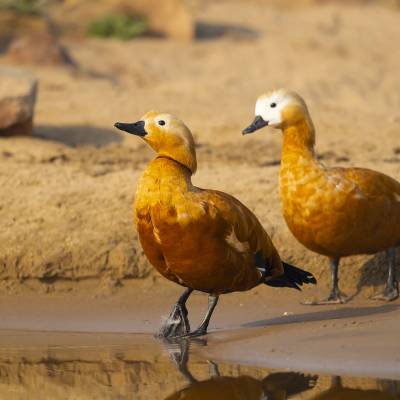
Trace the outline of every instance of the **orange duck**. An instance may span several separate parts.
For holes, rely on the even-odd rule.
[[[200,189],[192,184],[191,177],[196,171],[197,164],[194,141],[190,131],[182,121],[169,114],[153,112],[148,112],[137,123],[115,123],[116,128],[141,137],[157,153],[156,157],[147,167],[138,185],[135,201],[135,220],[141,244],[150,263],[166,278],[186,288],[160,330],[160,336],[173,337],[188,335],[196,336],[206,334],[211,315],[221,294],[248,290],[262,283],[272,286],[297,288],[304,283],[315,283],[315,279],[310,273],[281,262],[279,255],[268,235],[252,212],[232,196],[218,191]],[[191,333],[185,303],[194,289],[209,294],[209,307],[204,319],[198,329]]]
[[[281,89],[261,96],[257,99],[254,122],[242,132],[248,134],[268,125],[283,131],[283,146],[279,182],[284,217],[289,228],[298,241],[310,250],[329,257],[332,276],[332,287],[329,297],[325,300],[311,304],[343,303],[347,300],[340,292],[338,286],[338,275],[339,261],[341,257],[359,254],[371,254],[386,250],[388,258],[388,276],[385,291],[373,298],[388,301],[396,299],[399,295],[398,286],[395,276],[395,248],[400,245],[400,183],[388,176],[372,170],[357,168],[328,168],[318,161],[314,150],[315,132],[311,118],[304,100],[296,93]]]

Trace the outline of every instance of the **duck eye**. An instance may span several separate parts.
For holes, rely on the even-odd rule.
[[[274,108],[278,105],[274,102],[270,104],[271,109],[272,108]]]
[[[165,121],[164,120],[160,120],[159,122],[158,120],[158,124],[162,126],[165,125]]]

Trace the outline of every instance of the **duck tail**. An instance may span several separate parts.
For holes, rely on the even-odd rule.
[[[316,284],[317,282],[314,276],[309,272],[284,262],[282,262],[284,270],[284,274],[282,276],[268,280],[266,284],[273,287],[288,287],[296,289],[301,290],[300,286],[304,284]]]

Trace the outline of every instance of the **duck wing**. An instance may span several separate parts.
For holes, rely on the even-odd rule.
[[[209,208],[209,216],[214,215],[219,219],[218,223],[225,226],[225,240],[230,246],[238,251],[247,252],[253,257],[255,267],[262,273],[264,279],[264,283],[273,287],[287,287],[300,290],[300,286],[304,284],[315,284],[317,279],[309,272],[289,264],[281,261],[280,257],[269,236],[255,215],[244,205],[238,200],[232,196],[223,192],[211,190],[205,190],[201,192],[202,201],[206,203]]]
[[[339,171],[341,170],[345,178],[354,183],[360,192],[365,196],[369,198],[377,198],[384,197],[392,201],[400,202],[400,183],[391,177],[376,171],[364,168],[348,168],[346,169],[334,169]]]
[[[234,197],[224,192],[213,190],[202,190],[197,194],[206,211],[205,217],[210,219],[209,224],[217,224],[224,228],[220,231],[223,235],[226,242],[233,250],[253,254],[256,267],[264,268],[268,268],[268,276],[273,277],[280,276],[284,273],[283,266],[278,253],[273,244],[269,236],[260,223],[254,213]],[[259,265],[263,260],[265,265]]]

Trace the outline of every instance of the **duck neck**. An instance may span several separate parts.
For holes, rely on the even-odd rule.
[[[187,166],[168,156],[164,155],[158,155],[151,163],[148,169],[149,174],[158,182],[153,189],[161,193],[174,192],[184,193],[190,190],[193,186],[191,181],[192,171]]]
[[[195,174],[197,167],[196,153],[195,150],[194,143],[185,144],[181,146],[175,146],[171,149],[167,148],[160,149],[158,152],[158,157],[164,157],[168,159],[172,160],[181,165],[185,167],[189,170],[191,174]]]
[[[308,116],[306,116],[293,124],[283,127],[282,168],[287,167],[293,168],[295,164],[307,162],[313,163],[316,162],[314,149],[315,141],[315,132],[313,124],[311,120]]]

